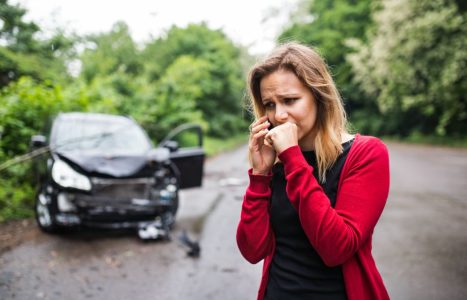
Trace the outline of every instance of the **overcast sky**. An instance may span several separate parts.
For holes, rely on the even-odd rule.
[[[281,27],[287,23],[289,13],[299,0],[231,0],[227,1],[215,0],[171,0],[167,1],[147,0],[118,0],[114,1],[92,0],[11,0],[11,3],[19,3],[28,10],[27,19],[32,20],[40,25],[45,30],[61,27],[79,34],[102,32],[109,31],[114,23],[119,20],[123,20],[129,25],[132,35],[137,42],[144,42],[152,36],[157,37],[173,24],[183,27],[190,23],[198,23],[205,20],[211,29],[222,29],[234,42],[250,47],[251,54],[260,54],[268,51],[273,47],[275,38]]]

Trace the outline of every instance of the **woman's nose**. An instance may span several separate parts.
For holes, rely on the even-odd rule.
[[[275,119],[280,122],[282,121],[286,121],[288,117],[288,113],[285,110],[277,109],[275,115]]]

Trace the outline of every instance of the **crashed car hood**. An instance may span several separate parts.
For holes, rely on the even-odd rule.
[[[99,176],[112,177],[125,178],[149,176],[151,175],[151,169],[146,156],[103,156],[68,153],[56,153],[59,157],[84,173],[91,176]]]

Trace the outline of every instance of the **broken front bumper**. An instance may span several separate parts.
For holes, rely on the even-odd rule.
[[[162,216],[178,201],[177,196],[177,188],[171,184],[164,185],[163,187],[157,187],[155,179],[151,178],[129,179],[100,179],[92,178],[93,188],[90,193],[75,192],[58,189],[53,191],[49,196],[55,198],[57,205],[57,212],[55,218],[58,225],[66,226],[81,225],[100,228],[139,228],[146,227],[157,219],[157,217]]]

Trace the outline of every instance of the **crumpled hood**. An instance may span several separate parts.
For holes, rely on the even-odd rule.
[[[141,177],[151,176],[152,172],[151,173],[152,168],[148,164],[147,156],[117,156],[113,157],[70,153],[56,153],[59,157],[82,172],[90,176],[98,176],[124,178]]]

